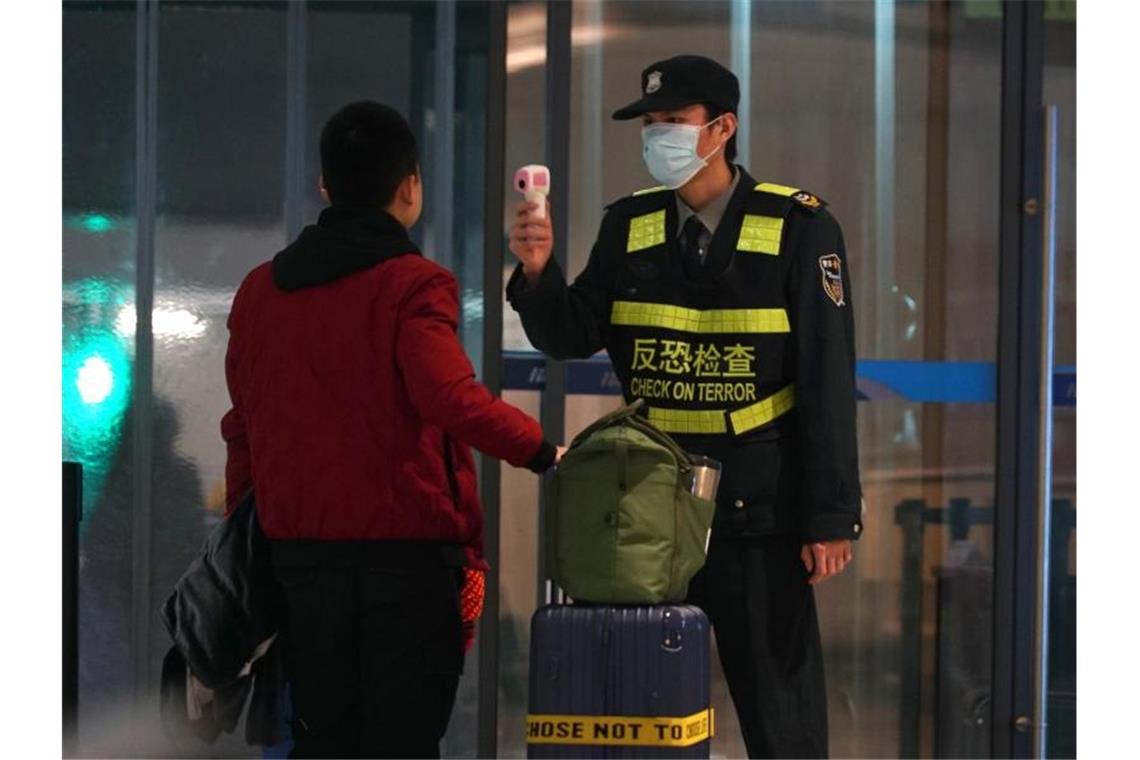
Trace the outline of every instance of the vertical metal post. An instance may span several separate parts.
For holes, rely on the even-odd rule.
[[[455,107],[456,9],[455,0],[440,0],[436,5],[434,68],[434,104],[432,125],[433,166],[432,189],[434,200],[432,211],[432,251],[434,260],[453,271],[457,264],[453,249]]]
[[[495,395],[500,395],[502,384],[502,344],[503,338],[502,275],[505,244],[503,230],[505,171],[507,10],[505,2],[488,2],[489,30],[487,47],[484,200],[483,285],[484,301],[482,375],[484,385]],[[485,521],[484,554],[491,567],[486,580],[485,607],[479,628],[478,642],[479,670],[477,720],[478,731],[477,748],[479,757],[497,757],[497,741],[499,677],[500,551],[500,461],[483,455],[480,459],[480,489]]]
[[[1002,757],[1029,757],[1034,750],[1035,662],[1036,588],[1039,499],[1038,487],[1042,304],[1042,156],[1043,4],[1037,0],[1004,3],[1003,37],[999,287],[997,477],[994,537],[995,546],[992,755]]]
[[[572,4],[568,2],[548,2],[547,7],[547,22],[545,162],[550,169],[554,186],[562,189],[551,193],[551,212],[554,228],[554,258],[568,277],[569,188],[570,184],[571,52]],[[566,371],[564,362],[545,357],[545,385],[541,400],[540,421],[547,438],[558,443],[564,438],[565,420]],[[545,541],[539,540],[538,554],[537,605],[546,602],[546,564]],[[545,528],[542,515],[547,511],[541,508],[539,520],[539,536],[544,535]]]
[[[894,208],[895,188],[895,118],[896,114],[895,81],[895,0],[875,0],[875,52],[874,59],[875,81],[875,205],[876,212],[875,239],[876,297],[878,303],[876,318],[878,329],[876,338],[879,355],[894,358],[896,332],[893,303],[890,296],[895,277],[895,212]]]
[[[732,0],[731,9],[731,68],[738,78],[740,87],[740,101],[738,110],[737,145],[737,157],[736,162],[745,167],[750,166],[751,78],[751,47],[752,25],[751,18],[752,0]]]
[[[286,93],[285,166],[285,216],[286,240],[291,241],[298,236],[304,225],[304,202],[307,192],[305,171],[309,149],[307,131],[307,0],[299,0],[287,4]]]
[[[151,582],[153,434],[152,426],[154,357],[153,352],[152,315],[154,295],[156,198],[157,169],[156,164],[158,33],[158,4],[156,0],[138,0],[136,18],[136,206],[137,223],[135,303],[136,315],[135,357],[131,416],[133,420],[133,466],[131,610],[129,642],[134,694],[141,709],[146,698],[149,682],[149,640],[153,619],[151,607]]]
[[[924,547],[924,516],[925,504],[920,500],[907,500],[896,507],[895,523],[901,526],[903,533],[901,608],[902,665],[900,695],[900,723],[899,756],[903,758],[915,758],[919,756],[922,687],[922,614]]]
[[[75,462],[63,462],[62,471],[63,486],[62,491],[62,590],[63,604],[62,627],[62,715],[63,757],[74,757],[77,751],[78,718],[79,648],[78,589],[79,581],[79,528],[82,517],[82,465]]]

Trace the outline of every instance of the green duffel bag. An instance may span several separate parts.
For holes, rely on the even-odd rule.
[[[643,402],[639,400],[594,422],[572,441],[551,480],[546,523],[546,537],[551,575],[570,597],[580,602],[652,604],[683,601],[690,579],[704,565],[715,503],[692,494],[693,468],[690,458],[673,439],[636,414]]]

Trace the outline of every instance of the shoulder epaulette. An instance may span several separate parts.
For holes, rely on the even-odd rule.
[[[603,207],[607,210],[624,202],[636,199],[641,199],[651,195],[665,191],[670,189],[662,185],[637,190],[629,195],[617,199]]]
[[[825,201],[813,194],[799,188],[771,183],[763,182],[754,186],[754,191],[764,193],[786,197],[813,214],[827,205]]]

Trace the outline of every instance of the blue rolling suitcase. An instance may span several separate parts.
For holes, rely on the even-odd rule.
[[[528,758],[708,758],[715,723],[710,701],[709,623],[701,609],[685,605],[613,606],[576,604],[543,606],[532,617],[527,730]]]

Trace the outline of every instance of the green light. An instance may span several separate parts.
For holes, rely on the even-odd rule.
[[[111,218],[101,214],[89,214],[84,220],[84,227],[89,231],[99,233],[106,232],[112,230],[115,226]]]
[[[75,448],[77,454],[94,453],[102,448],[107,435],[114,433],[129,403],[130,374],[131,364],[121,339],[106,329],[92,329],[69,337],[65,341],[63,363],[63,407],[65,440]]]
[[[87,232],[99,234],[109,232],[118,228],[119,224],[115,218],[106,214],[95,212],[88,212],[67,218],[67,223],[71,226],[76,226]]]
[[[87,515],[100,503],[105,482],[121,444],[124,418],[130,405],[132,361],[128,351],[130,343],[104,327],[87,326],[64,338],[62,389],[64,459],[80,462],[84,468],[84,510]]]
[[[107,361],[99,356],[92,356],[87,358],[78,370],[76,384],[83,402],[90,405],[101,403],[110,395],[114,388],[114,376]]]

